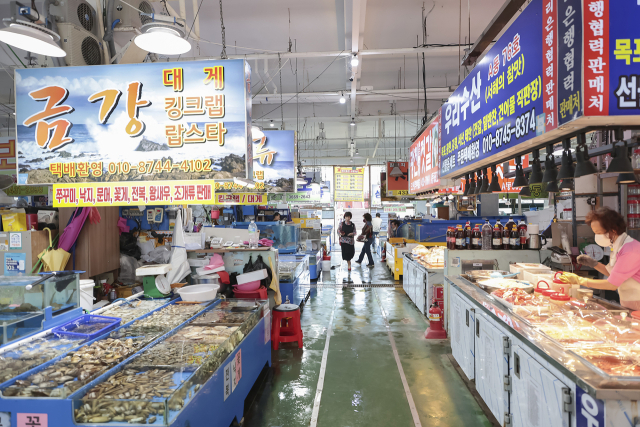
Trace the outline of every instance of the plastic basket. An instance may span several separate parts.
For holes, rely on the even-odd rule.
[[[61,326],[55,328],[51,331],[57,335],[84,339],[91,340],[109,332],[119,326],[121,322],[121,318],[93,315],[83,315],[76,319]],[[86,333],[82,330],[89,329]]]

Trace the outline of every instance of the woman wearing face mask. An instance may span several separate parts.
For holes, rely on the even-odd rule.
[[[608,278],[604,280],[598,280],[583,278],[571,273],[565,273],[562,277],[572,284],[579,284],[593,289],[617,290],[619,294],[621,305],[634,310],[640,310],[640,243],[626,234],[626,224],[623,217],[618,213],[606,207],[602,207],[590,212],[586,217],[586,221],[591,227],[595,235],[595,242],[602,247],[611,247],[610,262],[606,266],[587,255],[579,255],[577,259],[578,263],[594,268]]]

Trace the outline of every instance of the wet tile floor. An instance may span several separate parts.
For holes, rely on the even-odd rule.
[[[416,425],[394,355],[387,328],[393,337],[399,358],[416,410],[416,416],[422,426],[447,427],[490,426],[489,422],[447,357],[451,351],[448,341],[426,341],[423,334],[428,325],[425,318],[410,301],[400,287],[343,287],[352,284],[394,284],[392,275],[375,254],[376,267],[372,270],[354,265],[349,275],[345,264],[329,272],[324,272],[317,285],[311,287],[311,295],[301,315],[304,342],[302,350],[295,343],[281,344],[280,349],[272,353],[272,366],[256,387],[257,393],[245,412],[244,427],[310,426],[328,331],[332,330],[327,348],[326,369],[317,417],[317,427],[354,426],[390,426],[399,427]],[[340,252],[332,254],[333,264],[339,264]]]

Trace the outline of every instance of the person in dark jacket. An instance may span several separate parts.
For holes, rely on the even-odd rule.
[[[374,263],[373,258],[371,252],[371,246],[373,242],[373,233],[372,218],[369,213],[365,213],[363,217],[365,224],[359,237],[358,240],[364,242],[363,248],[356,263],[361,264],[364,258],[365,253],[367,255],[368,261],[367,267],[371,268],[374,267]]]
[[[351,261],[355,254],[355,246],[354,236],[356,236],[357,232],[355,224],[351,221],[352,217],[351,212],[344,212],[344,220],[340,224],[338,230],[339,238],[343,260],[347,261],[348,270],[351,271]]]

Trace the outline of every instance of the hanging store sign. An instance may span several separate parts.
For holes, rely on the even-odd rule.
[[[126,182],[104,183],[81,183],[53,184],[53,207],[101,206],[154,205],[183,204],[212,204],[216,201],[213,181],[164,181],[162,182],[140,182],[132,183]]]
[[[341,202],[350,202],[348,201],[360,202],[364,202],[364,167],[334,167],[334,178],[335,186],[334,201]]]
[[[387,162],[387,195],[391,197],[400,196],[404,196],[409,194],[409,162]]]
[[[267,205],[267,193],[219,193],[215,195],[213,204],[220,205]]]
[[[543,83],[543,64],[545,52],[552,50],[549,64],[544,68],[552,67],[548,72],[553,74],[555,69],[555,49],[557,33],[552,30],[556,18],[548,14],[547,19],[543,24],[544,4],[555,10],[555,0],[533,0],[504,33],[442,107],[441,177],[451,176],[461,169],[545,132],[546,127],[555,128],[556,123],[553,84],[546,87]],[[543,39],[543,30],[549,35],[553,33],[551,38]]]
[[[253,151],[253,180],[255,181],[257,190],[265,190],[281,192],[291,192],[295,190],[295,168],[297,156],[297,145],[294,131],[281,130],[275,131],[263,131],[256,127],[252,127]]]
[[[581,69],[582,59],[582,0],[564,0],[557,3],[558,54],[557,67],[558,125],[562,125],[577,118],[582,116],[582,73]]]
[[[440,116],[441,110],[439,109],[437,115],[428,126],[410,147],[409,176],[409,192],[415,194],[436,187],[440,184],[439,174],[440,158]]]
[[[20,184],[43,184],[83,182],[228,179],[252,176],[250,69],[244,60],[225,60],[172,63],[162,62],[104,66],[18,69],[15,75],[16,97],[16,122],[19,180]]]

